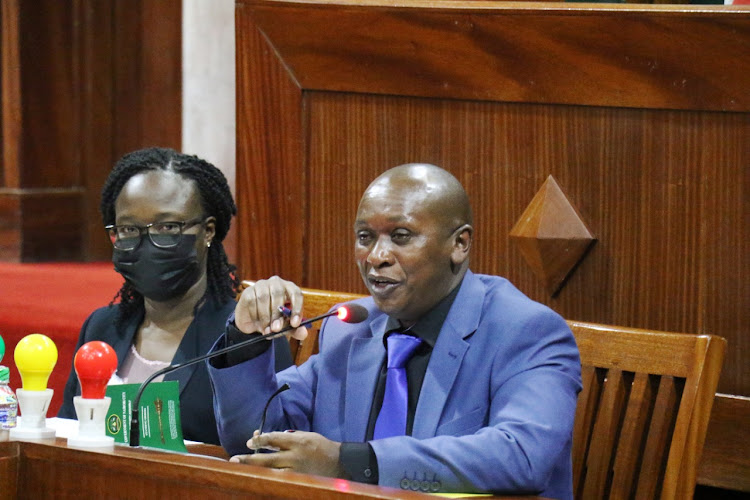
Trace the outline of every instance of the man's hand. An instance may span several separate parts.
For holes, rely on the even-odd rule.
[[[266,335],[279,331],[285,326],[287,321],[296,329],[292,336],[302,341],[307,335],[306,328],[300,327],[303,299],[302,292],[296,284],[282,279],[277,276],[273,276],[267,280],[259,280],[252,286],[247,288],[242,292],[235,309],[235,324],[239,330],[245,333],[261,332]],[[291,316],[289,320],[282,315],[279,308],[291,303]]]
[[[339,478],[343,477],[344,472],[339,463],[339,456],[341,443],[332,441],[317,433],[298,431],[260,433],[256,431],[253,437],[247,442],[248,448],[256,450],[261,449],[279,449],[273,453],[258,453],[250,455],[241,455],[233,456],[229,461],[280,469],[288,469],[293,471],[322,476]]]

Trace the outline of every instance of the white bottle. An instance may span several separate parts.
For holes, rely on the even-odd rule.
[[[17,399],[13,391],[9,385],[9,368],[5,366],[0,366],[0,442],[4,441],[8,441],[9,437],[10,429],[15,427],[17,422],[17,414],[18,406]]]

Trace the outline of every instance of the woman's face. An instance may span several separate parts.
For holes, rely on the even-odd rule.
[[[175,172],[162,170],[151,170],[133,176],[123,187],[115,202],[115,225],[130,225],[144,227],[149,224],[163,222],[179,222],[190,221],[204,217],[198,189],[194,181]],[[209,216],[204,224],[196,224],[183,228],[183,235],[196,235],[195,246],[201,270],[201,281],[205,278],[208,247],[215,234],[215,219]],[[143,233],[140,245],[146,244],[147,235]]]

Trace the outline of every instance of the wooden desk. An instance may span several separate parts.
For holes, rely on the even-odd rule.
[[[35,442],[0,442],[0,499],[91,498],[230,498],[299,499],[390,498],[413,499],[436,498],[426,494],[289,472],[280,471],[226,462],[222,448],[208,445],[190,446],[191,455],[117,446],[112,450],[98,452],[69,448],[65,438]]]
[[[716,394],[713,406],[697,480],[698,484],[750,493],[750,398],[723,394]]]

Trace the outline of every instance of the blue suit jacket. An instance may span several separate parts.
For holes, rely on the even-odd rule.
[[[535,493],[554,498],[572,498],[571,441],[577,394],[581,388],[579,355],[575,341],[564,319],[547,307],[529,299],[504,278],[467,273],[441,331],[428,364],[415,415],[412,435],[369,441],[377,457],[380,485],[409,488],[428,485],[432,491],[455,492]],[[320,337],[320,353],[301,365],[273,374],[270,352],[238,365],[222,369],[208,367],[214,389],[214,402],[222,445],[232,454],[247,453],[246,441],[258,427],[267,398],[284,382],[292,387],[271,402],[264,431],[288,429],[310,430],[338,442],[364,442],[379,369],[385,358],[383,338],[387,318],[369,297],[359,301],[371,314],[366,322],[352,325],[330,318],[324,323]]]

